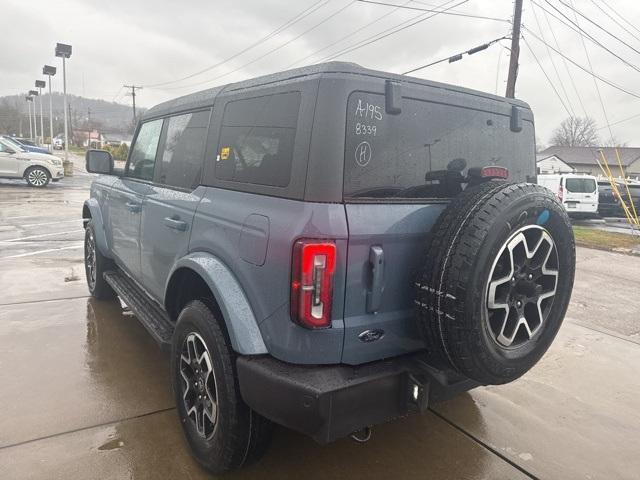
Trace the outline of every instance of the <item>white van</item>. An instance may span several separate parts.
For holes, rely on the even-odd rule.
[[[587,217],[596,216],[598,211],[598,187],[597,178],[591,175],[570,173],[564,174],[539,174],[537,183],[549,189],[555,193],[564,205],[569,215],[575,217]]]

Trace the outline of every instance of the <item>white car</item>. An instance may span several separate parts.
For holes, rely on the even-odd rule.
[[[61,159],[56,156],[42,153],[28,152],[18,144],[10,140],[4,138],[0,138],[0,178],[24,178],[29,185],[33,187],[45,187],[51,180],[58,181],[64,177],[64,171]]]
[[[537,183],[549,189],[555,193],[561,201],[570,216],[575,218],[582,217],[593,217],[597,216],[599,200],[597,177],[591,175],[571,173],[563,174],[539,174]]]

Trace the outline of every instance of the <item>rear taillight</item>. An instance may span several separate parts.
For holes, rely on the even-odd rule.
[[[558,191],[557,195],[560,201],[562,201],[564,196],[564,190],[562,185],[560,185]]]
[[[504,167],[494,166],[484,166],[480,172],[480,176],[484,178],[495,178],[508,179],[508,169]]]
[[[292,264],[291,301],[291,312],[292,320],[308,328],[328,328],[331,324],[331,313],[333,282],[333,274],[335,269],[336,255],[336,247],[333,242],[316,240],[299,240],[294,244]]]

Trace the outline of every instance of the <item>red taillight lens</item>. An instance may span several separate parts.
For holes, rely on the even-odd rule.
[[[564,190],[562,185],[560,185],[558,191],[557,195],[560,201],[562,201],[564,196]]]
[[[480,176],[484,178],[495,178],[508,179],[508,169],[504,167],[494,166],[486,166],[481,169]]]
[[[326,241],[300,240],[294,244],[292,264],[291,301],[291,319],[308,328],[328,328],[331,324],[331,312],[333,281],[333,274],[335,269],[336,255],[336,247],[334,243]]]

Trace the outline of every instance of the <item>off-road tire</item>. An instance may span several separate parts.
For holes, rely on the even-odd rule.
[[[171,358],[172,381],[178,415],[187,441],[196,460],[207,470],[215,474],[220,474],[257,461],[264,455],[270,443],[273,427],[271,422],[250,409],[241,398],[236,371],[236,355],[230,346],[229,338],[207,301],[193,300],[186,305],[179,315],[173,337]],[[213,366],[217,404],[217,418],[212,435],[209,439],[199,434],[192,418],[188,416],[183,397],[185,382],[180,372],[183,345],[188,336],[195,333],[204,341],[210,355]]]
[[[467,189],[451,202],[436,222],[426,249],[425,261],[416,279],[416,315],[429,352],[435,362],[444,362],[466,376],[483,384],[503,384],[518,378],[531,368],[547,350],[558,332],[568,306],[574,279],[575,263],[575,244],[570,222],[565,210],[552,192],[541,186],[533,184],[515,184],[496,181],[489,182]],[[492,333],[487,306],[488,276],[495,267],[500,250],[516,232],[529,229],[546,230],[553,240],[557,251],[557,281],[553,298],[546,318],[533,335],[521,345],[508,349],[497,342]]]
[[[46,187],[49,183],[51,179],[51,175],[47,169],[43,167],[38,166],[34,166],[29,168],[25,171],[24,177],[27,183],[31,187],[38,188],[42,188]]]
[[[93,220],[89,220],[85,226],[84,256],[85,272],[87,281],[87,285],[91,295],[98,300],[110,300],[116,296],[110,285],[106,282],[103,276],[104,272],[114,269],[115,265],[113,261],[102,254],[96,242],[95,228]],[[91,282],[90,251],[92,249],[95,256],[95,281]],[[90,245],[93,240],[93,247]]]

